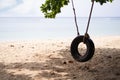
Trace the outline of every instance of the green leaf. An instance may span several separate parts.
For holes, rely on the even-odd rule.
[[[44,4],[42,4],[42,6],[40,8],[42,12],[45,16],[45,18],[55,18],[57,14],[61,12],[61,8],[65,6],[66,5],[68,5],[69,1],[70,0],[46,0]],[[112,0],[95,0],[93,1],[98,2],[102,5],[105,3],[114,1]],[[74,0],[74,1],[75,1],[76,0]],[[91,0],[91,1],[92,1],[93,0]]]

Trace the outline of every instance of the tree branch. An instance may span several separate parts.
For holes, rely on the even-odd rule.
[[[61,8],[65,6],[66,5],[68,5],[69,1],[70,0],[46,0],[44,4],[42,4],[42,6],[40,8],[46,19],[47,18],[55,18],[58,13],[61,13]],[[114,1],[112,0],[90,0],[93,1],[98,2],[102,5],[105,3]]]

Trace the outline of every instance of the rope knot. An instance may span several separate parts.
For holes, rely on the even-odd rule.
[[[84,44],[85,43],[85,39],[89,39],[90,37],[88,33],[85,33],[83,40]]]

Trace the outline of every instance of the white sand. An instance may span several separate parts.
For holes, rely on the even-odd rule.
[[[5,42],[0,42],[0,80],[120,80],[120,36],[114,36],[116,37],[110,36],[112,37],[105,37],[97,38],[93,38],[93,40],[95,44],[96,49],[95,54],[91,60],[87,62],[84,63],[75,61],[72,57],[70,51],[70,45],[72,40],[68,39],[69,40],[50,40],[42,41],[44,40],[34,41],[25,41]]]

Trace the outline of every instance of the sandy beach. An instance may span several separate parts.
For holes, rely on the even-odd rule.
[[[6,41],[0,42],[0,80],[120,80],[120,36],[110,36],[106,37],[96,37],[91,39],[94,41],[95,47],[95,54],[91,60],[87,62],[83,63],[84,62],[78,62],[73,59],[70,52],[70,46],[72,39],[56,40],[43,40],[23,41]]]

